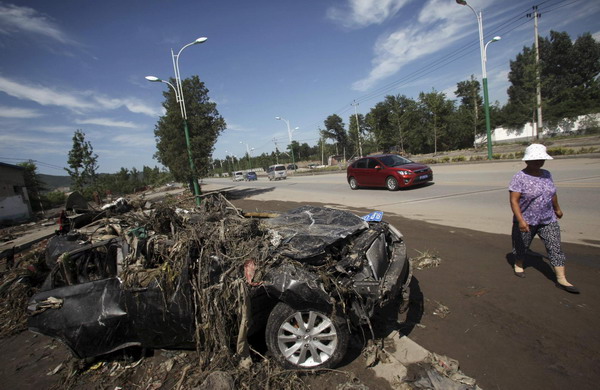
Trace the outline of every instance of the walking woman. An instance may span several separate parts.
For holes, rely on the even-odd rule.
[[[514,274],[521,278],[525,277],[523,261],[533,239],[537,235],[542,239],[555,273],[557,287],[571,293],[578,294],[579,290],[567,281],[565,273],[565,256],[561,249],[560,227],[557,220],[563,217],[563,213],[559,205],[555,187],[550,172],[542,168],[546,160],[552,160],[551,156],[547,154],[545,145],[533,144],[526,148],[525,154],[522,160],[526,162],[526,167],[514,175],[509,185],[510,201],[511,208],[514,215],[512,231],[513,253],[515,255]]]

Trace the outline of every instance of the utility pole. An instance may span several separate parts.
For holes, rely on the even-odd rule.
[[[276,157],[276,164],[279,164],[278,157],[278,150],[277,139],[275,138],[273,138],[273,141],[275,145]]]
[[[542,17],[537,11],[537,6],[532,6],[533,13],[527,14],[527,17],[534,17],[534,40],[535,44],[536,64],[536,95],[537,117],[537,124],[535,134],[535,138],[539,140],[539,134],[540,130],[543,131],[542,111],[541,94],[541,89],[540,66],[539,46],[538,37],[538,17]]]
[[[360,158],[361,157],[363,156],[361,139],[360,130],[360,126],[358,117],[357,113],[357,109],[358,103],[354,100],[352,104],[354,107],[356,122],[357,130],[357,134]]]

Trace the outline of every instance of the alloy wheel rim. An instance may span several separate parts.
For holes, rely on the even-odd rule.
[[[281,325],[278,332],[277,337],[278,346],[285,359],[292,364],[302,367],[312,367],[320,365],[329,360],[337,348],[338,338],[334,325],[328,317],[318,312],[312,311],[306,312],[296,312],[287,318]]]

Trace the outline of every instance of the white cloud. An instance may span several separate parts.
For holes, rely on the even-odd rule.
[[[45,106],[49,105],[60,106],[75,110],[80,109],[90,109],[95,108],[93,104],[86,102],[80,97],[64,92],[58,92],[40,85],[28,85],[16,82],[0,76],[0,91],[22,100],[30,100]]]
[[[597,32],[593,34],[592,35],[593,38],[598,42],[600,42],[600,31]]]
[[[135,99],[129,98],[122,99],[118,98],[111,98],[100,96],[94,96],[94,100],[98,103],[103,107],[107,109],[116,109],[122,107],[124,107],[133,113],[137,113],[142,114],[153,117],[163,115],[163,111],[160,109],[155,109],[146,105],[142,102]]]
[[[40,148],[45,146],[56,145],[62,145],[66,143],[59,139],[55,138],[41,138],[35,135],[28,135],[21,133],[5,134],[0,134],[0,145],[3,145],[3,147],[9,147],[14,150],[16,148],[24,147],[24,145],[29,145],[34,148],[36,145]]]
[[[75,132],[76,128],[72,126],[33,126],[30,130],[38,131],[51,134],[68,134],[68,133],[72,134]]]
[[[329,8],[326,12],[326,16],[330,19],[346,28],[360,28],[375,24],[380,24],[392,17],[406,4],[412,0],[349,0],[345,6],[334,6]]]
[[[75,120],[75,123],[83,125],[87,124],[103,126],[110,127],[133,128],[138,128],[139,126],[131,122],[120,121],[116,121],[108,118],[89,118],[91,119],[79,120]]]
[[[246,132],[251,130],[242,126],[237,124],[231,123],[228,121],[226,121],[227,125],[226,131],[227,130],[228,130],[240,132]]]
[[[395,31],[379,37],[374,46],[374,57],[372,61],[372,69],[366,77],[353,83],[353,90],[366,91],[380,81],[398,73],[404,65],[433,53],[439,52],[464,36],[465,32],[464,24],[477,21],[470,12],[456,12],[458,5],[454,2],[437,0],[433,0],[426,3],[419,13],[418,21],[401,27]]]
[[[114,142],[132,148],[146,147],[151,148],[154,150],[156,146],[156,142],[153,134],[133,134],[125,133],[116,136],[111,140]]]
[[[45,106],[57,106],[66,108],[75,111],[85,111],[112,110],[124,107],[132,113],[142,114],[153,117],[162,115],[162,111],[158,110],[146,105],[141,101],[131,98],[113,98],[102,96],[90,91],[71,92],[59,91],[40,85],[35,85],[16,82],[7,78],[0,76],[0,91],[22,100],[30,100]]]
[[[0,106],[0,117],[7,118],[17,118],[21,119],[32,118],[40,117],[42,114],[35,110],[21,108],[13,107]]]
[[[49,17],[41,14],[32,8],[0,3],[0,34],[11,35],[18,33],[27,33],[44,36],[64,44],[74,44],[75,42],[67,36],[65,32]]]

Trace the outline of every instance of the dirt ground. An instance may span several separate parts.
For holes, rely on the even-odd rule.
[[[395,225],[404,234],[410,257],[417,257],[424,252],[436,253],[441,260],[439,267],[415,271],[411,288],[411,306],[401,330],[413,340],[428,350],[458,360],[462,371],[477,380],[477,384],[484,389],[597,389],[600,382],[600,373],[597,368],[600,345],[600,284],[600,248],[566,243],[563,248],[567,256],[567,278],[583,292],[579,295],[570,294],[555,287],[553,273],[549,263],[540,257],[532,256],[526,262],[526,278],[522,279],[513,275],[510,254],[511,243],[508,224],[506,235],[491,234],[430,224],[385,213],[384,219]],[[254,205],[252,201],[237,201],[237,206],[246,209],[284,209],[296,206],[289,203],[270,202],[266,205]],[[537,253],[546,254],[542,244],[537,238],[531,249]],[[361,216],[374,210],[351,210]],[[439,305],[447,307],[450,312],[445,316]]]
[[[392,223],[404,234],[410,257],[419,257],[422,253],[436,254],[441,261],[438,267],[415,271],[411,288],[411,305],[399,328],[413,340],[430,351],[456,359],[465,374],[476,379],[482,389],[596,389],[600,376],[597,366],[600,343],[600,287],[597,280],[600,275],[600,248],[566,244],[568,278],[582,291],[582,295],[572,295],[555,287],[550,266],[542,258],[533,256],[528,259],[525,279],[514,277],[511,267],[509,225],[505,236],[430,224],[385,213],[384,219]],[[48,338],[26,331],[0,340],[0,388],[39,389],[59,388],[69,367],[82,363],[72,360],[64,346]],[[127,383],[144,383],[144,389],[166,389],[177,388],[186,371],[185,366],[194,362],[187,351],[153,351],[140,364],[135,356],[125,360],[121,357],[91,365],[79,378],[75,388],[90,389],[117,389]],[[360,343],[355,340],[347,359],[338,370],[302,378],[310,389],[384,389],[393,387],[366,369]],[[284,211],[300,205],[289,202],[263,202],[239,199],[232,202],[246,211]],[[544,254],[543,247],[537,241],[531,249]],[[117,367],[131,366],[126,375]],[[374,210],[350,210],[362,215]]]

